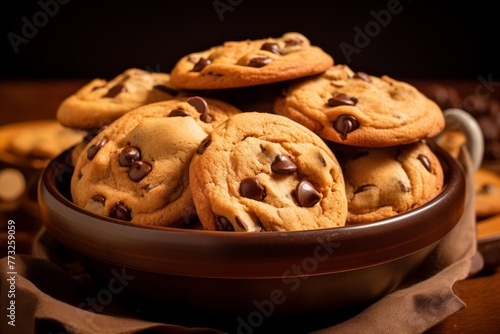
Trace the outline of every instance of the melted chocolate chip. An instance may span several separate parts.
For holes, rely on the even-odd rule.
[[[217,216],[215,220],[216,224],[216,230],[225,231],[234,231],[234,228],[230,221],[226,218],[222,216]]]
[[[411,186],[406,185],[405,183],[400,180],[398,182],[400,186],[400,190],[405,193],[408,193],[412,191]]]
[[[91,197],[91,201],[92,200],[96,202],[100,203],[104,205],[106,201],[106,198],[104,196],[100,195],[95,195]]]
[[[91,160],[95,157],[98,152],[107,142],[107,138],[104,137],[99,141],[97,143],[90,146],[87,151],[87,157],[90,161]]]
[[[348,133],[352,132],[358,128],[359,124],[357,120],[354,116],[350,115],[340,115],[334,122],[333,126],[336,131],[341,134],[342,138],[344,139],[346,138]]]
[[[208,136],[204,138],[197,149],[196,153],[201,155],[201,154],[205,153],[204,152],[208,147],[211,143],[211,138],[212,137]]]
[[[333,107],[346,105],[347,106],[352,106],[356,105],[357,101],[357,99],[355,99],[355,100],[346,94],[342,93],[336,95],[329,99],[328,100],[328,105]]]
[[[296,199],[301,207],[311,207],[320,201],[321,195],[314,187],[310,182],[306,181],[301,181],[297,186],[295,191],[295,195]]]
[[[269,51],[270,52],[279,55],[280,53],[279,49],[279,45],[277,43],[269,42],[268,43],[264,43],[261,48],[261,50]]]
[[[162,85],[158,84],[158,85],[153,86],[153,89],[155,89],[167,94],[171,95],[172,96],[176,96],[178,92],[175,90],[164,85]]]
[[[372,81],[368,74],[364,72],[356,72],[353,77],[356,78],[361,79],[366,82],[369,83],[373,82]]]
[[[123,92],[126,92],[127,90],[124,84],[118,84],[109,89],[109,90],[107,94],[102,97],[106,98],[113,98]]]
[[[256,178],[247,178],[241,181],[239,192],[240,191],[241,196],[255,200],[260,201],[261,201],[265,198],[266,194],[265,188],[264,188]]]
[[[183,117],[190,116],[190,114],[185,110],[180,108],[172,110],[169,114],[168,117]]]
[[[274,173],[279,174],[291,174],[297,170],[297,166],[287,157],[283,155],[277,155],[273,163],[271,164],[271,168]]]
[[[259,68],[263,67],[272,62],[273,61],[269,58],[265,57],[253,57],[248,64],[249,67]]]
[[[211,60],[207,58],[203,57],[201,57],[197,63],[194,66],[192,70],[194,72],[201,72],[206,66],[211,64]]]
[[[141,161],[133,161],[132,166],[131,164],[130,169],[128,175],[131,180],[135,182],[139,182],[140,181],[151,172],[152,168],[153,167],[149,164],[145,162]]]
[[[203,113],[200,117],[200,120],[204,122],[204,123],[208,123],[212,122],[213,119],[212,118],[208,113],[209,112],[207,112]]]
[[[131,219],[131,210],[126,206],[125,206],[123,202],[118,202],[111,208],[109,216],[113,218],[116,218],[121,220],[130,221]]]
[[[88,143],[107,127],[107,125],[103,125],[103,126],[97,128],[93,128],[89,130],[82,140],[84,143]]]
[[[431,166],[430,162],[427,157],[421,154],[419,154],[417,158],[420,161],[427,171],[431,172]]]
[[[202,98],[197,96],[195,96],[187,99],[187,102],[192,106],[201,114],[208,112],[208,105],[206,101]]]
[[[126,146],[120,153],[118,159],[119,157],[119,162],[120,166],[125,167],[129,167],[134,163],[132,162],[137,161],[141,160],[141,154],[140,150],[136,147],[130,146]]]
[[[246,231],[248,231],[248,226],[241,218],[237,216],[236,218],[235,216],[235,220],[238,226],[242,229]]]

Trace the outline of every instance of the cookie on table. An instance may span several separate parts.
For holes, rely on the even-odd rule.
[[[180,59],[171,71],[171,82],[179,88],[188,89],[215,89],[243,87],[278,82],[321,73],[333,65],[333,58],[320,48],[311,44],[305,36],[299,33],[290,32],[279,37],[254,40],[228,41],[221,45],[202,51],[189,54]]]
[[[346,192],[348,203],[348,211],[347,224],[357,224],[371,222],[401,214],[425,204],[438,195],[442,191],[444,174],[442,167],[438,158],[424,141],[416,143],[399,146],[380,148],[351,147],[341,152],[334,151],[337,155],[342,168],[346,187]]]
[[[103,129],[95,135],[78,157],[71,182],[71,192],[74,203],[90,212],[143,225],[184,226],[196,215],[189,187],[189,164],[194,153],[213,126],[228,118],[231,113],[238,112],[235,108],[220,101],[206,100],[200,97],[185,99],[176,99],[150,104],[131,111]],[[228,107],[228,115],[223,115],[224,109],[218,109]]]
[[[19,129],[10,137],[6,148],[9,152],[18,156],[33,159],[48,160],[53,158],[66,149],[76,144],[82,140],[86,134],[85,131],[64,127],[55,120],[45,120],[28,123],[19,124]]]
[[[404,82],[397,81],[387,76],[377,77],[369,75],[363,72],[353,72],[347,65],[336,65],[320,75],[295,81],[284,91],[284,95],[277,98],[275,104],[275,112],[288,117],[302,124],[326,140],[347,145],[370,147],[382,147],[406,144],[437,135],[444,129],[445,121],[442,111],[436,103],[432,101],[412,86]]]
[[[444,130],[436,139],[436,143],[446,151],[454,158],[458,159],[460,155],[460,151],[462,146],[466,145],[467,139],[466,135],[462,131],[458,130],[451,129],[449,130]]]
[[[264,231],[291,231],[327,228],[343,226],[347,215],[347,205],[343,177],[340,166],[333,153],[318,136],[301,125],[283,116],[268,113],[246,112],[231,117],[212,132],[200,145],[190,164],[190,186],[198,216],[205,230],[239,231],[243,232]]]
[[[482,218],[500,213],[500,175],[486,168],[479,168],[476,172],[475,176],[476,204],[476,217]]]
[[[144,105],[173,98],[178,94],[177,90],[170,82],[170,75],[166,73],[152,72],[132,68],[125,71],[109,81],[101,79],[94,79],[82,87],[76,92],[65,99],[60,105],[57,111],[57,120],[63,125],[69,127],[83,129],[98,128],[103,125],[110,123],[129,111]]]

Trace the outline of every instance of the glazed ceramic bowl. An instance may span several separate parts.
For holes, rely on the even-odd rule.
[[[246,233],[138,226],[112,218],[102,217],[85,211],[72,203],[69,186],[72,173],[69,150],[54,158],[44,170],[39,185],[39,201],[46,230],[69,249],[88,272],[104,287],[122,284],[117,297],[150,315],[182,314],[191,319],[210,319],[200,324],[231,326],[267,318],[279,319],[283,318],[294,319],[299,315],[333,312],[340,314],[347,310],[363,308],[394,290],[423,263],[439,241],[456,226],[464,210],[465,190],[465,176],[460,164],[445,151],[436,146],[436,154],[440,159],[445,172],[445,181],[442,193],[425,205],[403,214],[367,224],[308,231]]]

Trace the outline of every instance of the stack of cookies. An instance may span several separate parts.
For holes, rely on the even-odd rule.
[[[74,151],[74,172],[71,183],[72,201],[93,213],[138,224],[226,231],[291,231],[340,227],[348,224],[367,223],[400,214],[427,203],[440,192],[443,184],[443,171],[439,161],[425,141],[444,130],[444,118],[440,108],[411,85],[385,77],[380,78],[353,71],[345,65],[334,65],[333,58],[300,33],[287,33],[280,37],[257,40],[233,41],[182,57],[169,73],[152,73],[132,68],[109,82],[96,79],[65,100],[58,111],[58,119],[63,125],[88,130],[89,136]]]

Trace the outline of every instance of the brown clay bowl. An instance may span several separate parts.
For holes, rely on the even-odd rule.
[[[368,224],[310,231],[243,233],[135,226],[119,220],[98,216],[83,210],[71,202],[69,187],[72,170],[70,166],[70,152],[66,151],[51,161],[43,172],[39,186],[39,199],[43,222],[48,233],[67,247],[88,272],[107,290],[113,285],[113,297],[139,310],[153,320],[176,322],[189,325],[213,326],[231,332],[252,332],[274,323],[282,330],[285,323],[296,331],[306,315],[310,320],[308,330],[331,324],[312,320],[315,315],[328,314],[329,322],[337,320],[369,305],[395,289],[418,269],[442,238],[455,227],[464,210],[465,190],[465,176],[459,163],[446,152],[436,146],[436,153],[441,160],[445,173],[445,182],[442,192],[434,199],[425,205],[400,215]]]

